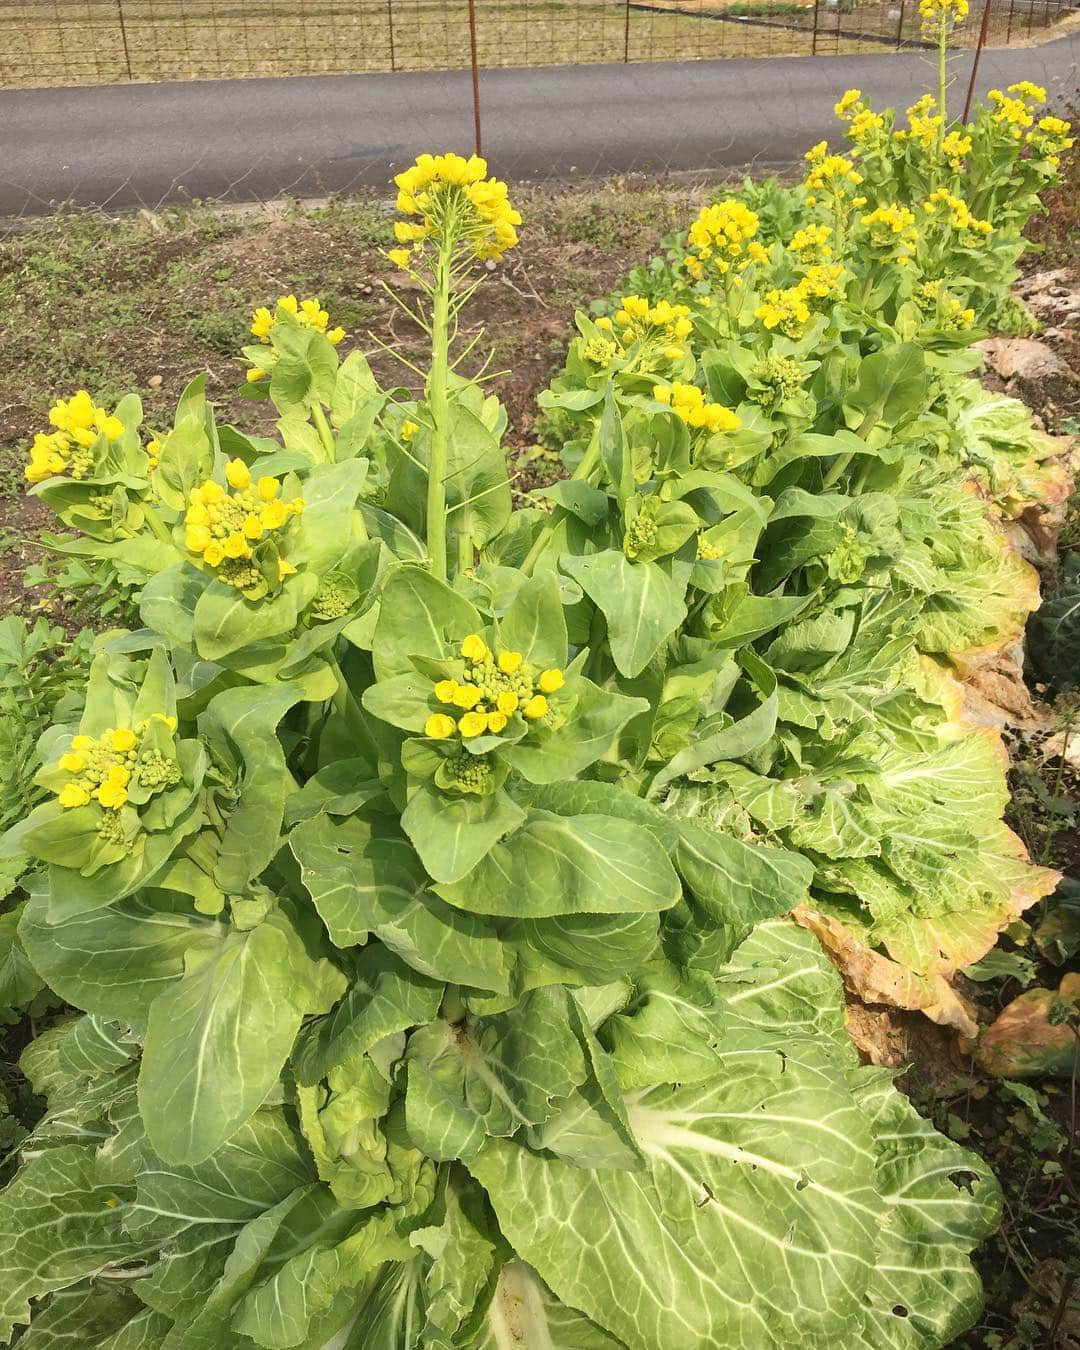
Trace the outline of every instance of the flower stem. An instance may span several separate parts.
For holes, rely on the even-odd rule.
[[[599,429],[597,424],[589,444],[581,460],[571,476],[571,480],[583,480],[588,478],[596,467],[600,460]],[[549,541],[553,530],[552,525],[544,525],[539,532],[522,564],[522,570],[527,576],[531,575],[533,567]]]
[[[324,450],[327,456],[328,462],[333,463],[336,457],[335,440],[321,404],[315,401],[312,405],[312,418]]]
[[[446,519],[446,499],[445,480],[447,471],[449,407],[448,392],[450,282],[453,242],[453,233],[446,230],[441,243],[434,276],[432,328],[432,361],[427,383],[427,399],[432,421],[432,434],[427,487],[426,530],[431,569],[435,576],[445,581],[447,577]]]
[[[458,571],[463,572],[471,569],[474,563],[474,555],[471,537],[463,526],[458,533]]]
[[[153,533],[160,541],[175,547],[171,531],[166,526],[152,506],[144,504],[143,508],[149,525]]]

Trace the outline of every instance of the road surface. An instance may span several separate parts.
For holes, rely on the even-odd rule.
[[[381,184],[423,150],[472,149],[471,89],[469,72],[326,76],[0,91],[0,216],[41,214],[63,201],[117,208],[198,199],[264,200],[286,192],[304,197]],[[481,79],[484,149],[495,172],[512,180],[634,171],[703,170],[794,162],[812,142],[838,134],[831,106],[842,90],[857,85],[879,105],[906,106],[934,81],[925,53],[856,55],[491,70]],[[978,91],[1026,77],[1049,86],[1052,103],[1065,107],[1080,91],[1080,32],[1038,46],[986,51],[979,69]],[[972,55],[962,52],[954,62],[954,102],[962,107]]]

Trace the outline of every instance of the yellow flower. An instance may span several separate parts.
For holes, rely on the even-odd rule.
[[[460,647],[461,655],[467,660],[477,662],[482,661],[490,656],[489,650],[481,637],[476,634],[469,634],[463,640]]]
[[[271,501],[276,497],[280,486],[276,479],[267,476],[259,477],[257,485],[257,493],[260,499],[265,502]]]
[[[269,501],[261,510],[261,522],[264,528],[268,530],[278,529],[285,524],[289,514],[287,506],[280,500]]]
[[[536,694],[526,701],[522,709],[523,715],[530,720],[534,720],[544,717],[548,710],[548,701],[542,694]]]
[[[434,739],[446,739],[453,735],[456,726],[452,718],[443,714],[431,714],[425,723],[424,734],[428,737]]]
[[[74,783],[63,786],[58,795],[59,804],[65,809],[76,808],[88,804],[90,800],[90,792],[83,786]]]
[[[243,558],[251,556],[251,550],[242,532],[232,532],[226,537],[223,547],[225,556],[229,558]]]
[[[209,529],[204,525],[198,525],[189,525],[186,530],[185,537],[185,546],[190,552],[202,553],[212,541]]]
[[[227,462],[225,469],[225,476],[230,486],[237,489],[245,489],[251,485],[251,475],[248,467],[241,459],[235,458]]]
[[[1042,103],[1046,101],[1047,92],[1045,88],[1026,80],[1008,86],[1007,92],[1027,100],[1038,103]]]
[[[487,714],[487,727],[488,731],[496,734],[500,733],[505,729],[508,720],[506,715],[498,710]]]
[[[107,778],[107,782],[120,787],[126,787],[130,780],[130,771],[125,767],[121,765],[113,765],[108,771]]]
[[[521,223],[521,216],[510,203],[506,184],[487,176],[487,164],[480,156],[462,157],[449,153],[440,155],[421,154],[410,168],[393,179],[398,189],[397,208],[402,214],[419,217],[421,222],[399,222],[394,231],[399,243],[412,242],[415,249],[421,250],[428,239],[438,242],[448,230],[455,238],[467,244],[476,257],[497,259],[517,243],[516,226]],[[395,264],[407,268],[411,256],[408,250],[398,249],[388,255]]]
[[[481,691],[477,686],[467,683],[455,686],[453,693],[452,701],[455,706],[464,709],[472,709],[481,700]]]
[[[128,794],[125,787],[111,781],[106,781],[97,789],[97,798],[101,806],[111,809],[119,809],[128,801]]]
[[[260,381],[267,378],[267,372],[259,367],[250,367],[246,373],[246,381],[252,383]]]
[[[543,694],[553,694],[563,687],[565,680],[564,674],[560,669],[552,668],[542,672],[538,680],[538,686]]]
[[[73,774],[79,773],[85,768],[87,761],[85,755],[79,752],[69,752],[60,757],[59,766],[63,771]]]
[[[84,734],[78,734],[72,738],[72,749],[78,751],[84,751],[92,749],[96,743],[93,738]]]
[[[264,532],[263,527],[258,517],[250,512],[245,518],[243,522],[242,531],[246,538],[253,541],[258,540]]]
[[[279,582],[284,580],[288,576],[296,574],[297,568],[283,559],[279,559],[278,566],[278,578]]]
[[[512,691],[503,691],[498,694],[496,701],[497,710],[501,713],[508,716],[512,714],[517,710],[520,700],[518,694]]]
[[[850,110],[861,101],[862,95],[861,90],[852,87],[846,91],[834,105],[834,113],[840,120],[850,120]]]
[[[920,0],[919,9],[924,28],[934,28],[940,23],[960,24],[967,16],[969,11],[968,0]]]
[[[518,652],[505,650],[499,653],[498,660],[498,668],[505,674],[514,674],[521,666],[523,659],[522,653]]]
[[[406,272],[411,271],[412,255],[410,249],[400,248],[387,250],[387,258],[399,269]]]
[[[965,136],[955,130],[945,136],[942,143],[942,153],[949,162],[954,171],[958,172],[962,169],[964,160],[971,150],[972,146],[972,140],[970,136]]]
[[[439,702],[446,704],[450,704],[454,703],[454,697],[458,686],[455,680],[449,679],[445,679],[437,682],[434,686],[434,695]]]
[[[483,733],[487,726],[487,715],[480,713],[469,711],[462,716],[458,723],[458,729],[464,738],[473,738]]]
[[[407,419],[402,425],[400,434],[403,441],[410,442],[420,429],[419,424]]]
[[[703,391],[694,385],[675,381],[670,388],[662,391],[667,396],[659,400],[665,403],[669,403],[675,413],[692,429],[705,429],[712,434],[739,429],[741,421],[732,411],[717,403],[706,402]],[[653,396],[658,397],[656,389]]]
[[[206,563],[213,567],[217,567],[225,559],[225,553],[223,547],[217,540],[212,540],[207,546],[203,554],[204,559]]]
[[[329,329],[330,317],[316,296],[299,301],[294,294],[278,298],[274,314],[266,307],[257,308],[253,313],[250,331],[260,342],[269,343],[271,329],[282,320],[283,313],[289,316],[284,322],[293,322],[325,335],[333,345],[337,345],[345,336],[345,331],[339,328]],[[249,370],[247,379],[252,380],[264,378],[265,372],[260,370],[257,374]]]
[[[112,733],[111,744],[114,751],[125,753],[133,749],[138,741],[134,732],[128,728],[119,728]]]

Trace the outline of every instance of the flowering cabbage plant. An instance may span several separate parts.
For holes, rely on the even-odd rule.
[[[317,299],[288,296],[254,313],[245,392],[277,410],[277,440],[219,426],[200,379],[183,392],[173,424],[144,443],[134,399],[109,412],[81,395],[57,408],[55,440],[30,452],[32,488],[83,534],[69,546],[123,562],[140,580],[140,629],[103,635],[84,703],[43,737],[42,803],[0,845],[34,866],[19,920],[20,955],[72,1011],[36,1036],[21,1065],[47,1106],[1,1199],[0,1337],[124,1347],[488,1350],[492,1347],[945,1346],[977,1318],[981,1290],[967,1253],[998,1219],[998,1188],[982,1161],[937,1133],[847,1040],[841,977],[967,1030],[951,977],[1053,879],[1030,865],[1004,824],[999,742],[964,725],[950,661],[1013,636],[1034,596],[1027,567],[1008,552],[969,476],[1014,513],[1041,490],[1049,455],[1019,411],[1005,436],[965,381],[978,282],[968,270],[931,272],[927,228],[986,242],[951,178],[884,195],[869,161],[820,149],[783,203],[732,199],[707,208],[674,251],[591,315],[580,314],[564,372],[541,399],[568,473],[515,512],[501,440],[507,415],[455,340],[458,318],[485,271],[517,243],[518,214],[482,159],[424,155],[400,177],[394,265],[412,274],[408,311],[430,336],[431,359],[414,390],[384,389]]]

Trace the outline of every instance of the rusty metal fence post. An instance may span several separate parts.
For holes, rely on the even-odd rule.
[[[624,29],[624,54],[623,59],[624,63],[629,63],[630,23],[630,0],[626,0],[625,6]]]
[[[387,12],[388,33],[389,43],[389,52],[391,72],[396,72],[396,63],[394,25],[392,5],[392,0],[387,0],[386,8]]]
[[[962,118],[963,123],[967,123],[973,98],[977,73],[981,55],[986,41],[992,0],[984,0],[983,10],[976,47],[973,58],[972,65]]]
[[[818,26],[819,18],[819,6],[820,0],[814,0],[811,54],[817,54],[817,48]]]
[[[476,9],[475,0],[468,0],[472,86],[473,112],[475,140],[475,154],[482,156],[482,145],[477,38]]]
[[[123,7],[123,0],[116,0],[117,10],[126,68],[129,81],[134,79],[132,68]]]
[[[901,0],[898,23],[897,25],[895,46],[897,51],[900,51],[902,44],[904,20],[905,16],[906,0]]]

